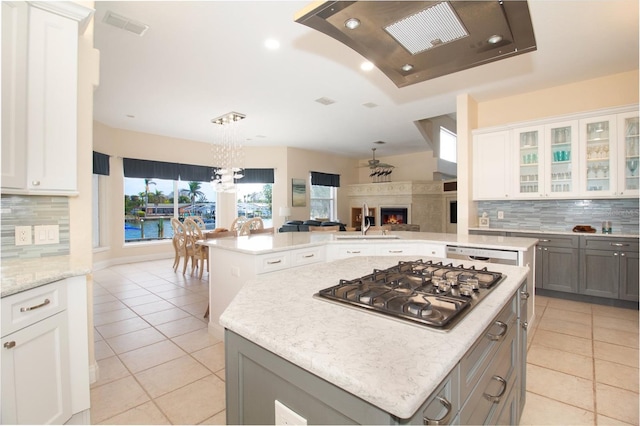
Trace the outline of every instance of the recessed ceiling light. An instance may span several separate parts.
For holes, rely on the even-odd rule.
[[[364,62],[363,62],[360,67],[362,71],[369,71],[373,69],[374,68],[374,64],[368,61]]]
[[[275,50],[279,48],[280,47],[280,43],[278,40],[274,39],[266,39],[264,43],[265,47],[271,50]]]
[[[360,26],[361,22],[356,18],[349,18],[344,22],[345,27],[351,30],[357,29]]]
[[[491,44],[496,44],[502,41],[503,37],[500,35],[493,35],[487,39],[487,42]]]
[[[405,72],[411,71],[414,67],[412,64],[406,64],[402,66],[401,69]]]

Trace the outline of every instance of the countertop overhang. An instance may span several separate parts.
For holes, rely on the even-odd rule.
[[[453,329],[446,332],[411,324],[318,299],[312,296],[319,290],[336,284],[341,278],[350,279],[369,273],[375,268],[388,268],[401,260],[430,259],[423,256],[403,256],[399,257],[365,257],[351,258],[273,273],[247,283],[240,291],[220,318],[221,325],[319,377],[402,419],[411,417],[449,373],[514,294],[527,276],[530,268],[475,262],[466,262],[501,272],[507,277]]]
[[[260,254],[313,246],[331,244],[370,244],[374,242],[378,244],[404,244],[427,243],[451,245],[461,245],[466,247],[489,248],[501,250],[526,251],[536,244],[537,240],[533,238],[525,238],[478,235],[464,235],[440,233],[398,231],[389,233],[399,237],[395,239],[378,239],[372,240],[340,239],[338,238],[351,235],[356,236],[361,233],[355,232],[294,232],[267,234],[255,234],[247,236],[222,238],[206,240],[205,244],[213,248],[219,248],[249,254]]]
[[[4,260],[0,263],[1,283],[0,297],[5,297],[70,277],[85,275],[90,273],[90,269],[85,266],[76,264],[70,256],[54,256],[29,259],[16,259]]]

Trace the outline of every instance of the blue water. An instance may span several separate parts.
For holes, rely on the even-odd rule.
[[[158,219],[146,219],[142,222],[125,222],[125,242],[147,240],[159,240]],[[163,239],[171,239],[173,236],[173,231],[170,219],[164,219],[163,224]],[[206,223],[206,229],[215,229],[215,222],[211,221]],[[144,224],[144,237],[142,236],[141,227],[142,223]]]

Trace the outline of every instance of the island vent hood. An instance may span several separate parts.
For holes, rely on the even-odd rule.
[[[295,21],[328,35],[343,43],[359,53],[385,73],[398,87],[402,87],[517,55],[537,50],[527,0],[474,0],[470,1],[337,1],[317,2],[296,14]]]

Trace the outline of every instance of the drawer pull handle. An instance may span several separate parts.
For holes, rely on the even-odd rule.
[[[49,299],[45,299],[44,302],[38,305],[33,306],[29,307],[24,307],[20,308],[20,312],[25,312],[37,309],[45,306],[51,303]]]
[[[523,300],[528,300],[530,296],[530,294],[529,293],[525,291],[521,291],[520,293],[522,301]]]
[[[6,349],[10,349],[16,346],[16,342],[14,341],[4,342],[4,346]]]
[[[403,253],[403,250],[388,250],[388,253]]]
[[[268,266],[269,265],[278,264],[282,262],[282,260],[280,259],[276,261],[267,261]]]
[[[306,258],[310,258],[314,257],[314,254],[309,254],[302,257]]]
[[[507,324],[501,321],[496,321],[495,324],[503,329],[497,334],[487,333],[487,337],[492,341],[496,341],[500,340],[506,335],[508,328]]]
[[[621,243],[610,243],[610,246],[617,247],[624,247],[629,246],[629,244]]]
[[[429,418],[425,415],[423,415],[423,425],[444,425],[449,424],[450,417],[451,413],[451,403],[447,399],[443,397],[437,396],[436,398],[447,410],[443,417],[439,419],[433,419]]]
[[[362,252],[360,251],[354,251],[348,250],[347,253],[352,254],[358,254]]]
[[[549,239],[540,239],[539,242],[551,242],[551,240]]]
[[[504,394],[505,393],[507,388],[507,384],[506,380],[499,376],[495,375],[491,379],[497,381],[501,384],[502,388],[498,395],[492,395],[487,393],[483,393],[484,397],[489,401],[493,403],[499,403],[501,398]]]

